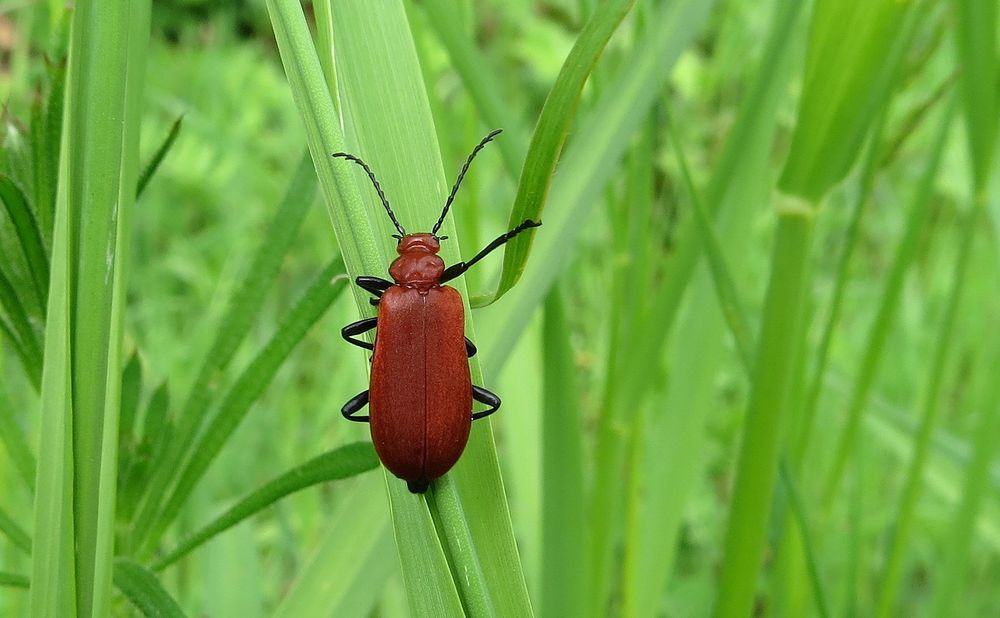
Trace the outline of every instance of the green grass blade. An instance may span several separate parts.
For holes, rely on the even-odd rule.
[[[594,199],[617,170],[617,164],[647,112],[662,92],[662,86],[679,56],[695,38],[706,21],[712,2],[690,1],[665,5],[650,21],[659,24],[637,42],[631,60],[616,76],[594,108],[579,125],[576,139],[569,145],[553,183],[548,216],[534,251],[534,257],[525,271],[525,281],[497,313],[501,315],[496,322],[504,324],[490,340],[482,345],[485,358],[482,362],[493,373],[499,372],[515,344],[553,282],[569,262],[573,246],[585,221],[598,201]]]
[[[155,575],[140,564],[126,558],[116,558],[114,566],[114,582],[116,587],[121,590],[133,605],[147,618],[185,618],[185,614],[177,603],[163,587]]]
[[[152,569],[160,571],[215,536],[257,513],[286,496],[315,485],[360,474],[378,467],[379,462],[371,443],[353,443],[325,453],[302,464],[267,483],[240,501],[214,520],[180,542],[176,548],[155,563]]]
[[[30,555],[31,550],[31,542],[30,537],[26,531],[2,508],[0,508],[0,532],[3,532],[14,545]]]
[[[332,22],[349,33],[356,27],[361,39],[337,40],[337,81],[348,99],[353,88],[386,89],[364,98],[373,108],[362,117],[366,123],[347,122],[348,129],[359,133],[358,142],[366,142],[382,130],[386,148],[376,159],[363,150],[357,153],[376,164],[384,185],[395,187],[389,193],[403,222],[417,219],[412,208],[421,203],[427,208],[444,201],[441,164],[421,155],[434,138],[428,116],[408,107],[423,89],[414,85],[411,77],[419,72],[405,47],[410,40],[404,26],[400,31],[399,7],[380,3],[369,6],[391,32],[371,40],[370,25],[360,23],[367,15],[355,15],[358,7],[336,4],[350,12],[338,15]],[[351,275],[381,273],[386,265],[388,231],[384,212],[373,198],[370,187],[366,187],[367,202],[362,202],[357,171],[329,155],[347,149],[340,127],[341,114],[336,111],[300,5],[290,0],[268,0],[267,8],[293,98],[305,125],[307,140],[333,226]],[[416,503],[398,483],[389,483],[389,496],[404,582],[413,614],[462,615],[461,603],[431,517],[423,503]],[[431,194],[425,184],[422,199],[400,199],[407,189],[400,176],[403,169],[409,171],[416,182],[439,179]],[[361,58],[358,69],[368,68],[376,73],[373,79],[355,78],[356,82],[345,82],[343,72],[352,67],[351,50]],[[366,294],[354,291],[359,310],[364,316],[373,314]],[[387,44],[403,58],[387,58],[371,52]],[[446,245],[441,250],[451,260],[457,259],[457,250]],[[343,98],[339,106],[348,118],[352,108]],[[376,241],[375,230],[382,230],[381,242]],[[410,131],[419,132],[415,140]]]
[[[17,351],[22,360],[24,371],[34,385],[38,385],[40,381],[42,365],[42,358],[40,344],[31,326],[27,312],[9,279],[0,271],[0,303],[10,321],[4,320],[4,328],[5,334]]]
[[[14,573],[0,572],[0,586],[25,589],[29,588],[29,578],[24,575]]]
[[[133,524],[134,543],[140,547],[148,537],[150,527],[171,484],[180,470],[207,415],[214,391],[211,386],[228,366],[261,310],[267,293],[276,279],[283,259],[292,246],[315,194],[315,178],[307,157],[303,155],[282,202],[275,214],[238,290],[233,296],[220,322],[221,326],[200,368],[194,383],[179,415],[179,421],[162,457],[153,460],[150,472],[150,482],[145,484],[142,502]]]
[[[131,457],[138,441],[138,437],[134,433],[136,416],[141,392],[142,380],[142,367],[137,353],[132,353],[122,373],[121,398],[119,428],[119,441],[124,446],[120,448],[120,455],[124,458]]]
[[[33,159],[34,212],[48,247],[51,243],[52,226],[58,180],[59,146],[61,131],[66,70],[64,62],[54,62],[48,68],[48,94],[46,98],[39,97],[33,109],[31,132]]]
[[[18,425],[6,391],[4,385],[0,383],[0,439],[3,443],[15,467],[29,489],[33,492],[35,487],[36,462],[23,431]]]
[[[814,214],[809,206],[799,203],[778,210],[778,226],[772,262],[771,278],[769,283],[748,408],[744,425],[725,546],[725,554],[714,613],[718,616],[743,617],[751,612],[765,542],[768,516],[777,475],[779,449],[789,388],[795,368],[794,364],[802,331],[799,327],[808,286],[807,267]]]
[[[346,277],[336,275],[343,273],[343,261],[338,257],[330,262],[289,312],[270,339],[233,384],[220,404],[218,410],[204,432],[190,450],[191,454],[164,504],[161,515],[156,521],[148,538],[156,543],[166,528],[178,515],[194,489],[256,400],[269,384],[284,361],[309,330],[322,316],[346,286]]]
[[[813,549],[811,528],[808,524],[809,520],[806,513],[806,506],[787,464],[783,459],[779,464],[779,471],[782,487],[786,494],[791,513],[795,520],[797,530],[802,538],[802,543],[808,575],[812,586],[817,612],[822,618],[826,618],[831,615],[820,575],[819,562]]]
[[[179,116],[175,121],[164,140],[158,148],[153,157],[143,170],[137,182],[136,195],[136,200],[140,197],[151,179],[170,150],[177,138],[182,125],[183,116]]]
[[[526,219],[540,220],[558,160],[570,128],[573,124],[583,88],[607,43],[631,8],[635,0],[607,0],[599,5],[582,29],[547,98],[534,131],[521,174],[514,205],[508,221],[511,229]],[[535,230],[515,237],[505,246],[503,266],[497,290],[484,299],[476,297],[473,306],[482,306],[492,303],[513,287],[523,273]]]
[[[871,124],[884,106],[915,27],[927,2],[900,3],[894,0],[818,0],[814,9],[799,114],[789,153],[779,183],[782,191],[816,202],[835,184],[845,176],[853,164]]]
[[[9,176],[0,176],[0,197],[15,228],[24,258],[30,272],[39,307],[45,309],[49,282],[49,274],[48,257],[44,247],[40,230],[25,195]]]
[[[119,490],[119,517],[125,521],[132,521],[138,501],[147,485],[153,469],[153,463],[161,460],[174,434],[174,426],[168,417],[169,405],[169,391],[166,383],[162,383],[153,393],[144,411],[142,436],[135,447],[134,456],[121,476],[122,480]],[[126,540],[120,538],[120,549],[128,548]]]
[[[960,86],[963,95],[961,99],[965,117],[972,160],[973,180],[978,199],[984,199],[991,174],[992,162],[995,152],[998,125],[997,113],[1000,108],[1000,93],[997,88],[1000,72],[998,54],[997,25],[998,8],[995,2],[976,0],[955,0],[956,24],[956,45],[961,69]]]
[[[832,503],[859,435],[863,413],[882,358],[891,325],[897,312],[905,274],[914,260],[919,246],[920,237],[929,221],[934,182],[952,119],[953,104],[945,113],[919,182],[914,191],[903,234],[895,250],[891,267],[885,281],[876,315],[869,329],[862,358],[859,364],[853,389],[848,402],[845,424],[836,443],[834,459],[824,485],[824,503],[828,506]]]
[[[582,440],[583,424],[574,372],[575,368],[564,306],[556,287],[547,298],[545,308],[544,347],[546,376],[544,381],[545,413],[542,422],[543,439],[542,538],[543,543],[540,616],[583,616],[586,612],[586,595],[580,593],[580,582],[587,581],[586,561],[587,555],[585,521],[580,515],[567,517],[567,513],[584,513],[586,508],[584,497],[584,446]]]
[[[954,332],[956,320],[967,278],[969,260],[982,210],[976,206],[966,216],[961,233],[948,301],[936,336],[920,414],[920,424],[914,442],[914,452],[906,474],[904,488],[895,525],[892,543],[877,606],[877,616],[884,618],[893,614],[903,574],[903,560],[910,545],[910,539],[916,516],[917,503],[923,490],[925,469],[932,440],[940,414],[941,392],[945,376],[945,370],[951,350],[954,346]]]

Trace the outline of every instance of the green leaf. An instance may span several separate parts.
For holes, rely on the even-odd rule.
[[[15,418],[15,413],[11,406],[5,386],[0,382],[0,439],[3,443],[15,467],[29,489],[33,492],[35,487],[36,462],[23,431]]]
[[[508,227],[512,228],[528,219],[540,221],[560,153],[575,119],[583,87],[612,35],[633,5],[635,0],[607,0],[600,4],[588,20],[563,64],[559,75],[544,104],[527,153]],[[497,290],[485,299],[477,297],[473,305],[478,306],[488,305],[504,295],[519,279],[524,269],[536,230],[516,236],[505,246],[503,268]]]
[[[288,495],[309,487],[329,481],[347,478],[378,467],[379,461],[372,445],[366,442],[350,444],[323,454],[303,464],[268,482],[211,522],[179,543],[177,547],[154,564],[154,570],[162,570],[218,534],[232,527]]]
[[[1000,75],[997,41],[997,3],[986,0],[954,0],[957,15],[955,40],[961,69],[960,82],[962,93],[961,101],[964,110],[972,162],[973,182],[978,199],[983,200],[988,186],[993,159],[995,152],[998,125],[997,114],[1000,109],[1000,93],[997,88]]]
[[[199,370],[193,386],[181,410],[178,422],[162,456],[153,460],[148,483],[144,483],[141,506],[132,526],[133,542],[149,550],[151,526],[170,486],[174,482],[183,462],[189,455],[195,439],[206,419],[214,391],[211,387],[228,366],[261,310],[266,295],[277,277],[282,261],[294,242],[306,213],[315,196],[315,177],[307,158],[304,154],[282,202],[260,244],[239,288],[230,301],[214,340]]]
[[[896,0],[817,0],[813,13],[799,113],[779,187],[783,192],[801,197],[815,203],[848,173],[854,162],[871,124],[885,103],[917,24],[928,2],[900,2]]]
[[[45,250],[39,228],[25,196],[9,176],[0,176],[0,197],[15,228],[22,252],[31,275],[39,307],[44,310],[48,293],[49,277],[48,257]]]
[[[11,343],[16,346],[22,359],[25,372],[34,385],[38,385],[40,380],[42,365],[42,356],[39,342],[31,325],[27,312],[14,287],[6,276],[0,271],[0,304],[6,312],[9,322],[4,319],[6,334]]]
[[[185,614],[177,603],[163,587],[154,574],[138,563],[126,558],[116,558],[114,565],[114,584],[146,618],[185,618]]]
[[[30,537],[26,531],[16,523],[16,522],[4,509],[0,508],[0,532],[4,533],[16,547],[30,554],[31,550],[31,542]]]
[[[205,431],[190,449],[190,456],[169,495],[149,537],[151,541],[158,541],[164,530],[178,515],[194,489],[255,401],[266,388],[291,352],[345,288],[347,278],[336,276],[343,273],[343,261],[338,257],[329,263],[286,316],[274,334],[230,388]]]
[[[29,588],[29,578],[24,575],[14,573],[0,572],[0,586],[6,586],[16,588]]]
[[[178,136],[182,125],[183,115],[176,119],[164,140],[154,154],[154,156],[143,170],[137,182],[136,199],[140,197],[149,182],[172,147]]]

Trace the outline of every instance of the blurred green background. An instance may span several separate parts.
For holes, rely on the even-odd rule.
[[[525,276],[511,294],[473,313],[487,385],[505,401],[491,421],[527,593],[538,615],[702,616],[746,613],[725,608],[727,569],[732,567],[734,487],[757,446],[747,426],[747,402],[770,368],[752,368],[768,308],[766,297],[775,262],[775,208],[816,207],[815,230],[807,250],[800,331],[792,320],[788,377],[778,398],[784,417],[769,428],[779,452],[760,455],[772,484],[759,487],[766,539],[761,562],[738,576],[753,593],[753,615],[920,615],[987,616],[1000,614],[1000,416],[995,329],[1000,310],[996,245],[1000,200],[995,181],[995,122],[976,125],[975,106],[1000,114],[996,8],[975,2],[918,0],[854,17],[886,20],[885,49],[872,45],[833,63],[821,53],[866,24],[837,23],[837,3],[729,0],[707,3],[639,0],[613,36],[582,94]],[[178,118],[183,120],[176,139],[134,207],[124,323],[124,351],[141,365],[140,410],[163,383],[174,411],[187,396],[214,341],[306,151],[307,134],[288,85],[266,5],[255,0],[157,0],[153,4],[140,129],[139,162],[150,161]],[[415,574],[398,561],[385,486],[399,482],[376,471],[295,492],[224,532],[156,575],[187,616],[391,616],[411,614]],[[404,3],[449,184],[474,144],[503,117],[514,124],[477,158],[453,211],[465,258],[507,228],[524,154],[548,93],[596,2],[585,0]],[[367,385],[367,357],[340,340],[339,327],[359,318],[357,306],[341,294],[296,346],[197,484],[150,561],[267,481],[334,447],[368,439],[367,428],[343,421],[339,406]],[[0,4],[0,98],[5,102],[3,173],[34,196],[26,149],[36,107],[51,91],[66,39],[41,2]],[[339,249],[318,191],[231,366],[211,378],[214,401],[274,335],[282,318]],[[850,142],[851,120],[805,128],[804,97],[847,109],[835,88],[855,69],[878,77],[848,94],[868,116],[837,175],[837,147],[821,140],[812,162],[830,174],[830,190],[797,190],[786,160],[804,133]],[[0,337],[4,431],[18,431],[39,459],[38,391],[10,343]],[[0,509],[33,537],[33,493],[7,443],[0,451]],[[0,213],[0,269],[17,291],[30,290],[14,224]],[[31,554],[18,550],[8,530],[0,542],[0,574],[30,574]],[[0,589],[0,615],[29,615],[29,593],[14,582]],[[472,294],[492,289],[502,261],[497,255],[465,277]],[[41,337],[46,321],[37,301],[25,301],[33,330]],[[392,170],[366,156],[393,201]],[[696,225],[696,205],[714,218],[714,239]],[[640,91],[620,89],[622,76],[638,75],[649,74]],[[988,24],[965,45],[962,30],[984,15]],[[113,613],[133,616],[138,611],[116,592]],[[458,60],[450,35],[478,51]],[[687,160],[699,207],[686,184],[679,153]],[[989,145],[971,152],[968,139],[979,133]],[[720,304],[719,290],[728,284],[736,297]],[[487,78],[485,96],[471,81]],[[432,224],[403,220],[408,229]]]

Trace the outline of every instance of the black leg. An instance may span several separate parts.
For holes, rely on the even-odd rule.
[[[467,356],[470,358],[474,356],[477,352],[477,348],[471,340],[466,337],[465,342],[467,352]]]
[[[539,227],[541,223],[530,220],[526,220],[505,234],[498,237],[467,262],[460,262],[446,268],[440,280],[441,284],[460,276],[473,265],[494,250],[498,248],[522,232],[530,228]]]
[[[363,340],[355,338],[356,336],[376,328],[377,324],[377,318],[367,318],[351,323],[341,329],[342,337],[351,344],[370,350],[374,348],[373,344]]]
[[[497,411],[501,405],[501,400],[497,395],[481,387],[473,385],[472,390],[473,400],[491,406],[487,410],[473,414],[471,419],[477,420],[490,415]]]
[[[382,295],[387,288],[393,286],[393,282],[378,277],[368,276],[360,276],[355,279],[356,284],[363,289],[378,297]]]
[[[367,405],[369,401],[369,391],[365,390],[348,401],[342,408],[342,415],[348,420],[355,422],[369,422],[369,416],[356,416],[355,414]]]

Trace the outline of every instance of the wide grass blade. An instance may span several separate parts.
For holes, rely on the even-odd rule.
[[[177,482],[166,500],[161,514],[154,524],[149,539],[155,543],[177,516],[197,485],[259,396],[271,382],[280,367],[295,347],[346,287],[346,278],[342,276],[344,265],[339,257],[330,262],[289,312],[270,339],[232,385],[219,405],[218,410],[200,437],[190,448],[190,456],[178,477]]]
[[[149,474],[150,481],[142,487],[144,499],[133,523],[133,543],[140,547],[149,539],[152,523],[193,444],[194,439],[205,421],[215,392],[211,387],[228,366],[261,310],[267,293],[276,279],[283,259],[292,246],[315,194],[315,179],[307,156],[303,154],[301,161],[251,263],[241,284],[220,321],[221,326],[202,364],[189,394],[181,410],[178,423],[166,444],[163,456],[153,459]]]
[[[895,0],[818,0],[813,12],[799,114],[790,150],[779,184],[784,192],[816,202],[835,184],[842,179],[853,165],[870,125],[885,104],[917,21],[927,3],[923,2],[900,3]]]
[[[286,496],[312,486],[329,481],[347,478],[378,467],[379,462],[371,443],[353,443],[323,454],[298,466],[267,483],[242,500],[211,522],[179,543],[177,547],[157,562],[153,567],[157,571],[168,566],[215,536],[257,513]]]
[[[126,558],[116,558],[114,566],[114,582],[116,587],[121,590],[133,605],[148,618],[185,618],[185,614],[178,604],[163,587],[154,574],[138,563]]]

